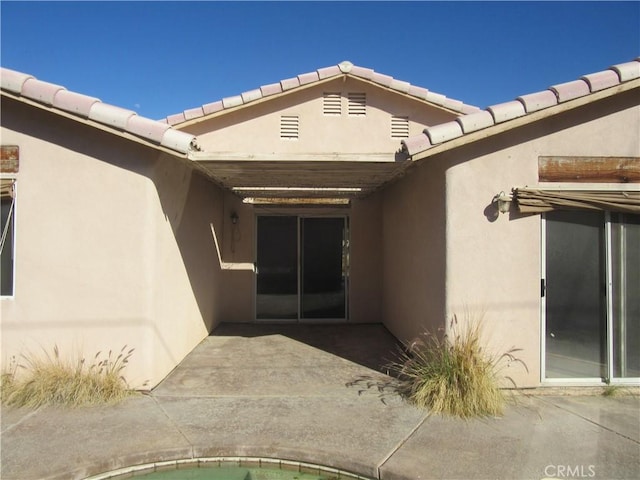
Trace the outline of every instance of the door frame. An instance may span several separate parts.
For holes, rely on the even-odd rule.
[[[254,212],[254,232],[253,253],[255,261],[253,288],[253,318],[255,323],[276,323],[323,324],[349,323],[350,297],[349,293],[350,287],[350,259],[351,255],[350,222],[350,217],[349,213],[342,211],[305,212],[285,210],[281,211],[266,210]],[[344,219],[345,230],[344,241],[346,241],[347,259],[347,264],[345,270],[345,301],[343,318],[302,318],[302,291],[301,287],[302,277],[301,220],[304,218],[340,218]],[[258,270],[257,260],[258,246],[258,217],[265,216],[287,216],[296,217],[297,230],[297,283],[298,287],[297,302],[297,319],[258,318],[257,305],[257,292]]]

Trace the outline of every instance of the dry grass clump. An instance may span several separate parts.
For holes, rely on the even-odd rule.
[[[452,320],[449,334],[439,337],[428,332],[412,343],[400,356],[400,360],[392,364],[391,368],[399,377],[400,392],[419,407],[427,408],[435,413],[442,413],[464,418],[502,415],[505,402],[505,394],[501,387],[503,378],[499,372],[506,363],[518,362],[527,368],[525,364],[514,355],[520,350],[513,348],[500,355],[491,355],[483,350],[480,341],[482,326],[481,321],[469,321],[461,332],[455,315]],[[514,384],[512,379],[505,377]]]
[[[57,344],[53,349],[53,355],[43,350],[43,355],[38,356],[31,354],[21,356],[24,364],[18,364],[14,359],[10,368],[2,374],[1,397],[2,403],[8,406],[37,408],[46,405],[83,406],[118,402],[133,393],[122,374],[128,363],[134,349],[127,350],[125,345],[116,357],[110,350],[104,358],[99,351],[94,357],[92,362],[89,366],[83,357],[79,355],[76,359],[68,360],[61,358]]]

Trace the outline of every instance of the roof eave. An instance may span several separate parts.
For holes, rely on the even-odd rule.
[[[570,110],[628,91],[638,88],[640,88],[640,79],[634,79],[629,81],[571,100],[501,123],[495,124],[486,128],[460,136],[454,139],[433,146],[423,151],[408,155],[409,160],[416,162],[453,149],[482,140],[495,135],[521,127]]]
[[[187,160],[190,152],[183,152],[169,148],[126,131],[86,118],[56,108],[45,104],[40,103],[23,96],[4,90],[0,90],[0,96],[9,98],[30,106],[88,126],[120,137],[170,155]]]
[[[277,99],[292,93],[306,90],[347,76],[346,74],[342,74],[319,80],[315,82],[303,85],[266,96],[232,107],[228,107],[212,113],[203,115],[195,118],[186,120],[182,122],[173,124],[172,128],[179,130],[185,129],[191,126],[199,124],[207,121],[258,105]]]

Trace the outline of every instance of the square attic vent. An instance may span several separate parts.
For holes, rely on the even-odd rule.
[[[340,92],[325,92],[323,96],[323,114],[331,116],[337,116],[341,115],[342,111],[341,106],[341,96]]]
[[[348,95],[348,114],[351,116],[366,116],[366,93],[362,93],[350,92]]]
[[[391,138],[409,138],[409,120],[408,116],[391,116]]]
[[[299,139],[299,115],[284,115],[280,117],[280,139]]]

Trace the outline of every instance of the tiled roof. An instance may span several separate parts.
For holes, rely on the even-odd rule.
[[[153,120],[140,116],[135,112],[101,102],[99,99],[70,91],[61,86],[38,80],[30,75],[4,68],[0,68],[0,86],[2,91],[37,102],[53,109],[63,111],[86,120],[91,120],[123,132],[131,134],[158,145],[180,153],[185,154],[198,149],[195,136],[174,129],[164,122]]]
[[[403,93],[462,114],[471,113],[477,111],[478,107],[465,104],[461,101],[450,99],[445,96],[374,71],[374,70],[357,66],[348,61],[344,61],[338,65],[322,68],[312,72],[299,75],[295,77],[282,80],[280,82],[262,86],[253,90],[194,108],[167,117],[164,121],[171,125],[177,125],[187,121],[206,116],[227,109],[244,105],[263,98],[278,94],[330,78],[344,75],[363,79],[398,92]]]
[[[402,141],[403,149],[408,155],[412,156],[425,151],[435,146],[476,131],[509,121],[574,99],[586,96],[616,85],[640,78],[640,56],[633,61],[613,66],[606,70],[586,75],[577,80],[552,86],[547,90],[520,96],[516,100],[491,106],[485,109],[463,115],[452,121],[426,128],[421,134],[410,137]]]

